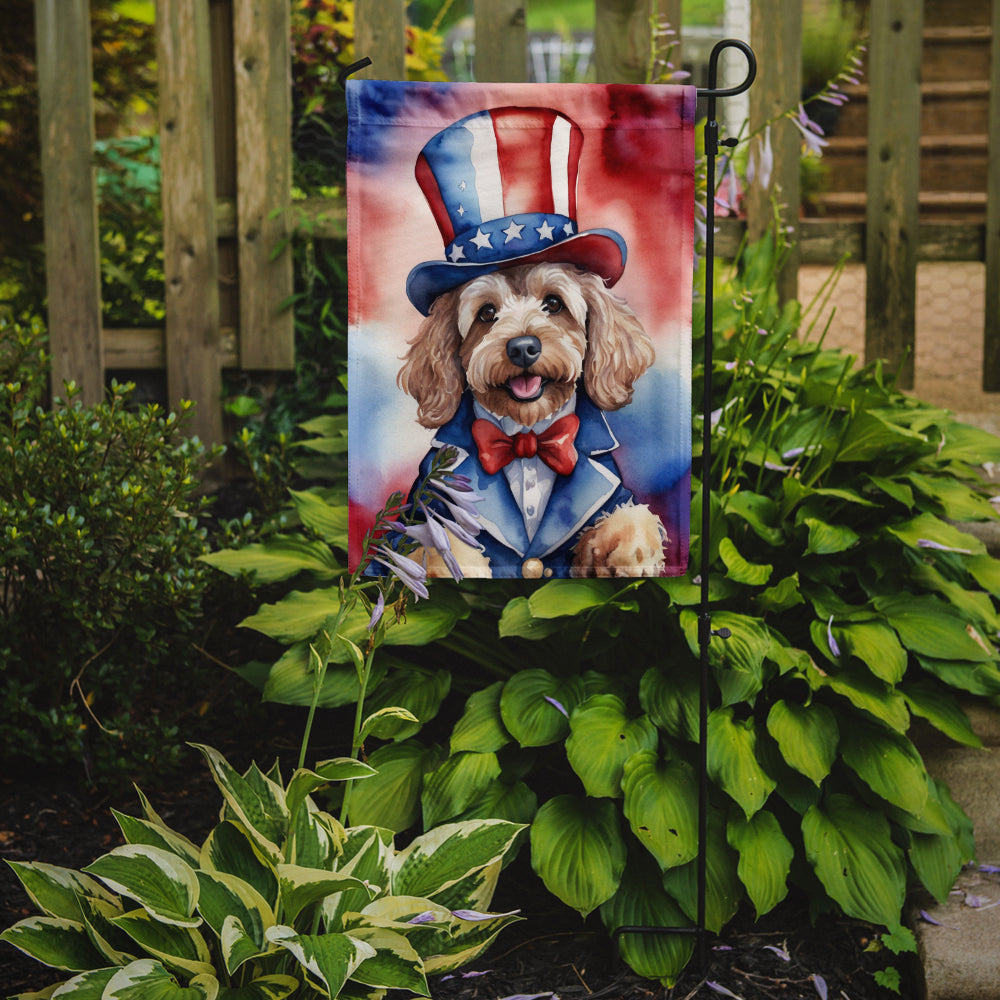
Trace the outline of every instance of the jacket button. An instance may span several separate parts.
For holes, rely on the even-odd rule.
[[[522,577],[526,579],[537,579],[542,577],[544,568],[542,561],[537,558],[529,558],[522,563]]]

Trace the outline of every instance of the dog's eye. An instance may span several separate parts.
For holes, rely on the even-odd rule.
[[[564,304],[560,297],[554,294],[549,294],[543,299],[542,306],[543,311],[549,314],[556,314],[562,311]]]
[[[497,311],[495,306],[491,303],[487,303],[481,307],[477,315],[478,320],[485,323],[491,323],[496,319]]]

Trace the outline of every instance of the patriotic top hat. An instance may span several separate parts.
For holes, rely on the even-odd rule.
[[[577,264],[602,276],[610,287],[623,273],[627,251],[623,237],[608,228],[579,232],[576,221],[576,185],[583,134],[579,126],[565,115],[550,109],[507,107],[473,113],[442,130],[425,145],[416,163],[416,178],[430,206],[444,242],[444,260],[427,261],[414,267],[407,279],[407,295],[416,308],[427,315],[436,296],[481,275],[515,265],[545,261]]]

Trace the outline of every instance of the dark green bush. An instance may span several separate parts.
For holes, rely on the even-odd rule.
[[[176,741],[169,712],[160,712],[159,696],[191,661],[189,638],[197,623],[207,576],[197,557],[207,550],[206,531],[197,521],[205,502],[194,499],[208,454],[201,443],[184,432],[189,405],[167,415],[158,406],[130,407],[131,386],[113,383],[104,403],[84,407],[73,384],[66,385],[66,399],[44,409],[46,365],[40,324],[0,323],[0,637],[0,743],[6,760],[23,759],[58,765],[82,759],[93,776],[123,770],[139,760],[156,767],[173,753]]]

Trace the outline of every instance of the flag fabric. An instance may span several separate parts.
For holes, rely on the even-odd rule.
[[[694,195],[694,88],[659,85],[443,84],[348,80],[349,480],[351,566],[362,557],[362,540],[389,493],[411,494],[442,449],[448,448],[455,474],[467,476],[478,498],[475,546],[454,538],[453,551],[465,576],[534,578],[679,575],[686,571],[689,533],[691,442],[690,370]]]

